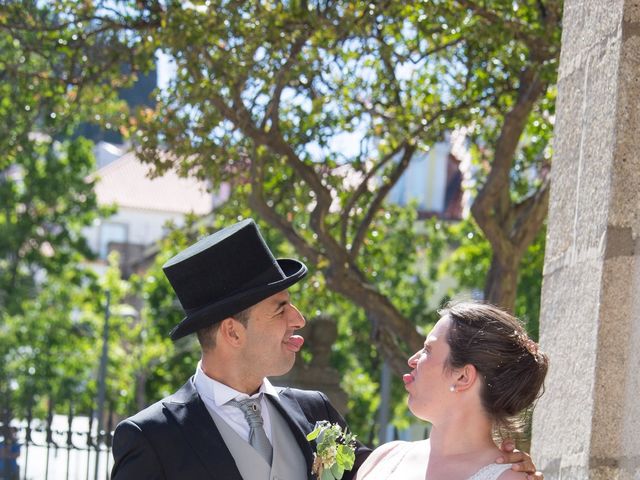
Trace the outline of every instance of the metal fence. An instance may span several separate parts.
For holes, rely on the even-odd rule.
[[[17,461],[18,472],[10,473],[11,463],[5,454],[4,471],[0,470],[0,480],[105,480],[109,478],[112,465],[111,456],[113,421],[111,412],[109,413],[105,430],[98,432],[98,422],[91,414],[87,416],[74,416],[72,411],[66,415],[55,414],[50,411],[45,419],[37,419],[29,415],[24,419],[14,419],[8,425],[0,421],[0,430],[3,434],[2,443],[6,453],[11,451],[12,444],[17,444],[13,451],[19,450]]]

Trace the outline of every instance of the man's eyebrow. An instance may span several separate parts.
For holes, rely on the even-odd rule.
[[[289,299],[285,300],[279,301],[273,311],[276,312],[278,311],[288,304],[289,304],[290,300]]]

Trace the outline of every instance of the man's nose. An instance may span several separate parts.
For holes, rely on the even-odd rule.
[[[289,304],[292,310],[289,322],[292,327],[297,329],[301,329],[306,325],[306,321],[304,317],[294,304]]]

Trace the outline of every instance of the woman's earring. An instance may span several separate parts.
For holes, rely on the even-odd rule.
[[[456,389],[456,386],[455,385],[451,385],[449,389],[450,392],[455,393]]]

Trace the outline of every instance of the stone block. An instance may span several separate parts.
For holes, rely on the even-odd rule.
[[[605,1],[599,0],[585,0],[582,7],[585,17],[584,24],[586,28],[582,31],[584,40],[583,46],[589,48],[596,44],[606,41],[612,36],[617,35],[621,27],[625,5],[625,0],[609,0]]]
[[[577,250],[585,250],[597,247],[599,243],[607,221],[611,161],[616,139],[616,126],[613,121],[616,113],[616,97],[617,69],[610,66],[617,63],[618,52],[610,48],[613,44],[594,51],[589,55],[586,69],[584,105],[580,116],[576,117],[581,122],[580,157],[579,183],[577,199],[577,210],[576,221],[579,226],[580,234],[575,240]],[[559,180],[559,188],[563,188],[563,183],[574,181],[572,177]]]
[[[622,17],[622,5],[624,0],[583,0],[579,1],[564,1],[562,49],[561,51],[559,77],[561,79],[570,74],[584,62],[584,56],[608,43],[620,35],[620,29]]]
[[[563,12],[563,26],[561,43],[562,47],[560,54],[559,77],[560,82],[566,76],[572,75],[578,66],[583,63],[581,58],[582,52],[586,48],[582,45],[585,17],[584,8],[582,2],[575,1],[571,2],[567,1],[564,5]],[[559,103],[562,98],[558,98]]]
[[[599,318],[597,334],[597,351],[595,371],[594,406],[592,429],[600,433],[593,436],[591,444],[591,455],[600,458],[616,458],[626,447],[623,443],[623,428],[629,412],[627,406],[628,399],[625,393],[631,370],[631,359],[630,350],[634,347],[630,343],[634,319],[633,310],[635,304],[634,285],[634,270],[637,266],[633,256],[622,255],[605,260],[603,268],[599,310]],[[640,447],[639,437],[632,442]]]
[[[624,23],[630,23],[634,22],[636,23],[640,23],[640,0],[625,0],[625,8],[623,18]]]
[[[640,235],[640,154],[640,100],[640,33],[640,18],[636,18],[636,22],[625,27],[620,59],[621,67],[618,76],[619,95],[617,105],[616,124],[618,128],[618,139],[614,155],[614,166],[612,180],[614,186],[613,191],[611,211],[609,217],[609,223],[613,225],[632,227],[636,235]]]
[[[545,255],[550,258],[556,258],[566,253],[572,245],[574,240],[573,235],[575,225],[577,192],[580,167],[580,143],[582,135],[582,124],[575,124],[572,119],[582,114],[582,110],[574,106],[584,104],[584,70],[577,70],[571,75],[561,81],[559,87],[560,96],[557,101],[556,112],[556,121],[554,145],[554,159],[550,197],[550,203],[556,207],[549,210],[549,224],[554,224],[562,231],[547,238]],[[564,183],[561,188],[557,188],[557,184],[562,179]]]
[[[558,269],[544,278],[542,304],[540,345],[550,357],[550,368],[546,382],[546,388],[535,409],[533,429],[535,433],[533,440],[532,451],[538,465],[545,473],[571,465],[577,456],[588,451],[591,427],[591,413],[593,409],[593,393],[597,351],[593,339],[597,330],[597,317],[600,287],[601,265],[592,259]],[[580,352],[578,359],[575,352]]]

